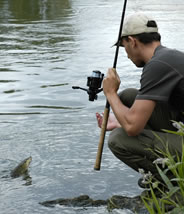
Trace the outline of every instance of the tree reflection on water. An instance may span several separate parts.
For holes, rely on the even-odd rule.
[[[8,0],[0,0],[0,6],[1,10],[0,15],[0,19],[4,19],[5,17],[10,21],[14,20],[15,21],[19,20],[20,21],[29,21],[46,20],[59,19],[63,17],[63,18],[70,14],[70,8],[71,6],[69,1],[67,0],[61,0],[63,1],[57,0],[12,0],[14,1]]]

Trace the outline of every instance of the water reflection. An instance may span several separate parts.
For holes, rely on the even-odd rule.
[[[56,0],[15,0],[1,0],[0,3],[1,12],[0,13],[0,17],[4,19],[4,15],[9,22],[19,23],[22,22],[44,20],[63,19],[67,16],[69,15],[71,6],[69,0],[64,0],[60,1]]]
[[[0,97],[0,102],[5,102],[12,103],[10,107],[15,106],[15,103],[19,103],[19,111],[23,112],[26,111],[27,105],[33,102],[34,106],[52,106],[54,107],[49,109],[54,109],[56,105],[54,98],[52,103],[50,100],[50,93],[55,93],[62,94],[61,85],[64,91],[70,87],[67,77],[68,76],[63,74],[66,72],[66,67],[64,64],[71,54],[74,54],[77,49],[77,46],[75,40],[76,31],[71,20],[72,11],[70,1],[66,0],[35,0],[31,1],[19,0],[12,1],[0,0],[0,30],[1,34],[0,45],[1,49],[0,56],[1,60],[0,69],[1,74],[0,81],[0,88],[6,96]],[[60,102],[58,106],[72,106],[66,103],[62,105]],[[35,103],[35,99],[40,101]]]
[[[41,88],[54,87],[62,86],[67,85],[69,84],[67,83],[63,83],[61,84],[48,85],[42,85]]]
[[[41,105],[43,106],[39,105],[35,105],[37,106],[30,106],[26,108],[41,108],[45,109],[43,108],[50,109],[67,109],[74,110],[77,109],[75,110],[79,109],[83,109],[80,107],[76,108],[72,107],[58,106],[47,106]]]
[[[23,90],[15,90],[11,89],[13,90],[9,90],[2,92],[5,93],[10,93],[21,92]]]

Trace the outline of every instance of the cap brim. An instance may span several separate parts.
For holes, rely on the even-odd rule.
[[[116,40],[116,42],[110,47],[117,46],[118,44],[119,43],[121,42],[121,38],[120,40]],[[119,44],[120,45],[118,46],[125,47],[121,44],[122,45]]]

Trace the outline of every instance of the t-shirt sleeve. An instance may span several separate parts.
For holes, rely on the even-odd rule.
[[[150,100],[167,102],[173,90],[179,82],[181,78],[179,73],[176,70],[166,63],[161,61],[155,60],[153,60],[144,67],[140,82],[141,84],[141,88],[140,86],[139,92],[136,98],[137,99],[141,100],[142,99]]]

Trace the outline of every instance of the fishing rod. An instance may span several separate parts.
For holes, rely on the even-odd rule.
[[[108,101],[107,99],[106,104],[104,111],[103,120],[101,130],[99,142],[98,147],[96,158],[96,161],[94,167],[95,170],[100,170],[102,155],[104,143],[106,130],[108,118],[109,117],[110,105]],[[116,69],[117,62],[119,50],[120,43],[122,30],[123,28],[123,24],[125,15],[127,0],[124,0],[124,4],[123,7],[121,20],[120,25],[119,31],[118,40],[116,47],[115,55],[114,59],[113,68]]]
[[[88,89],[77,86],[72,86],[73,89],[79,89],[83,90],[87,92],[89,96],[89,101],[94,101],[98,96],[97,94],[101,92],[103,89],[101,86],[104,75],[100,71],[96,70],[92,72],[92,75],[87,78],[87,86],[89,87]],[[100,170],[101,161],[104,143],[106,130],[108,118],[109,117],[110,105],[107,99],[106,104],[104,111],[103,119],[100,136],[97,153],[96,157],[96,161],[94,167],[95,170]],[[116,43],[116,48],[113,66],[114,69],[116,69],[117,62],[119,50],[120,42],[121,38],[121,34],[123,26],[124,19],[125,15],[127,0],[124,0],[123,11],[122,9],[122,14],[119,31],[118,40],[117,45]]]

